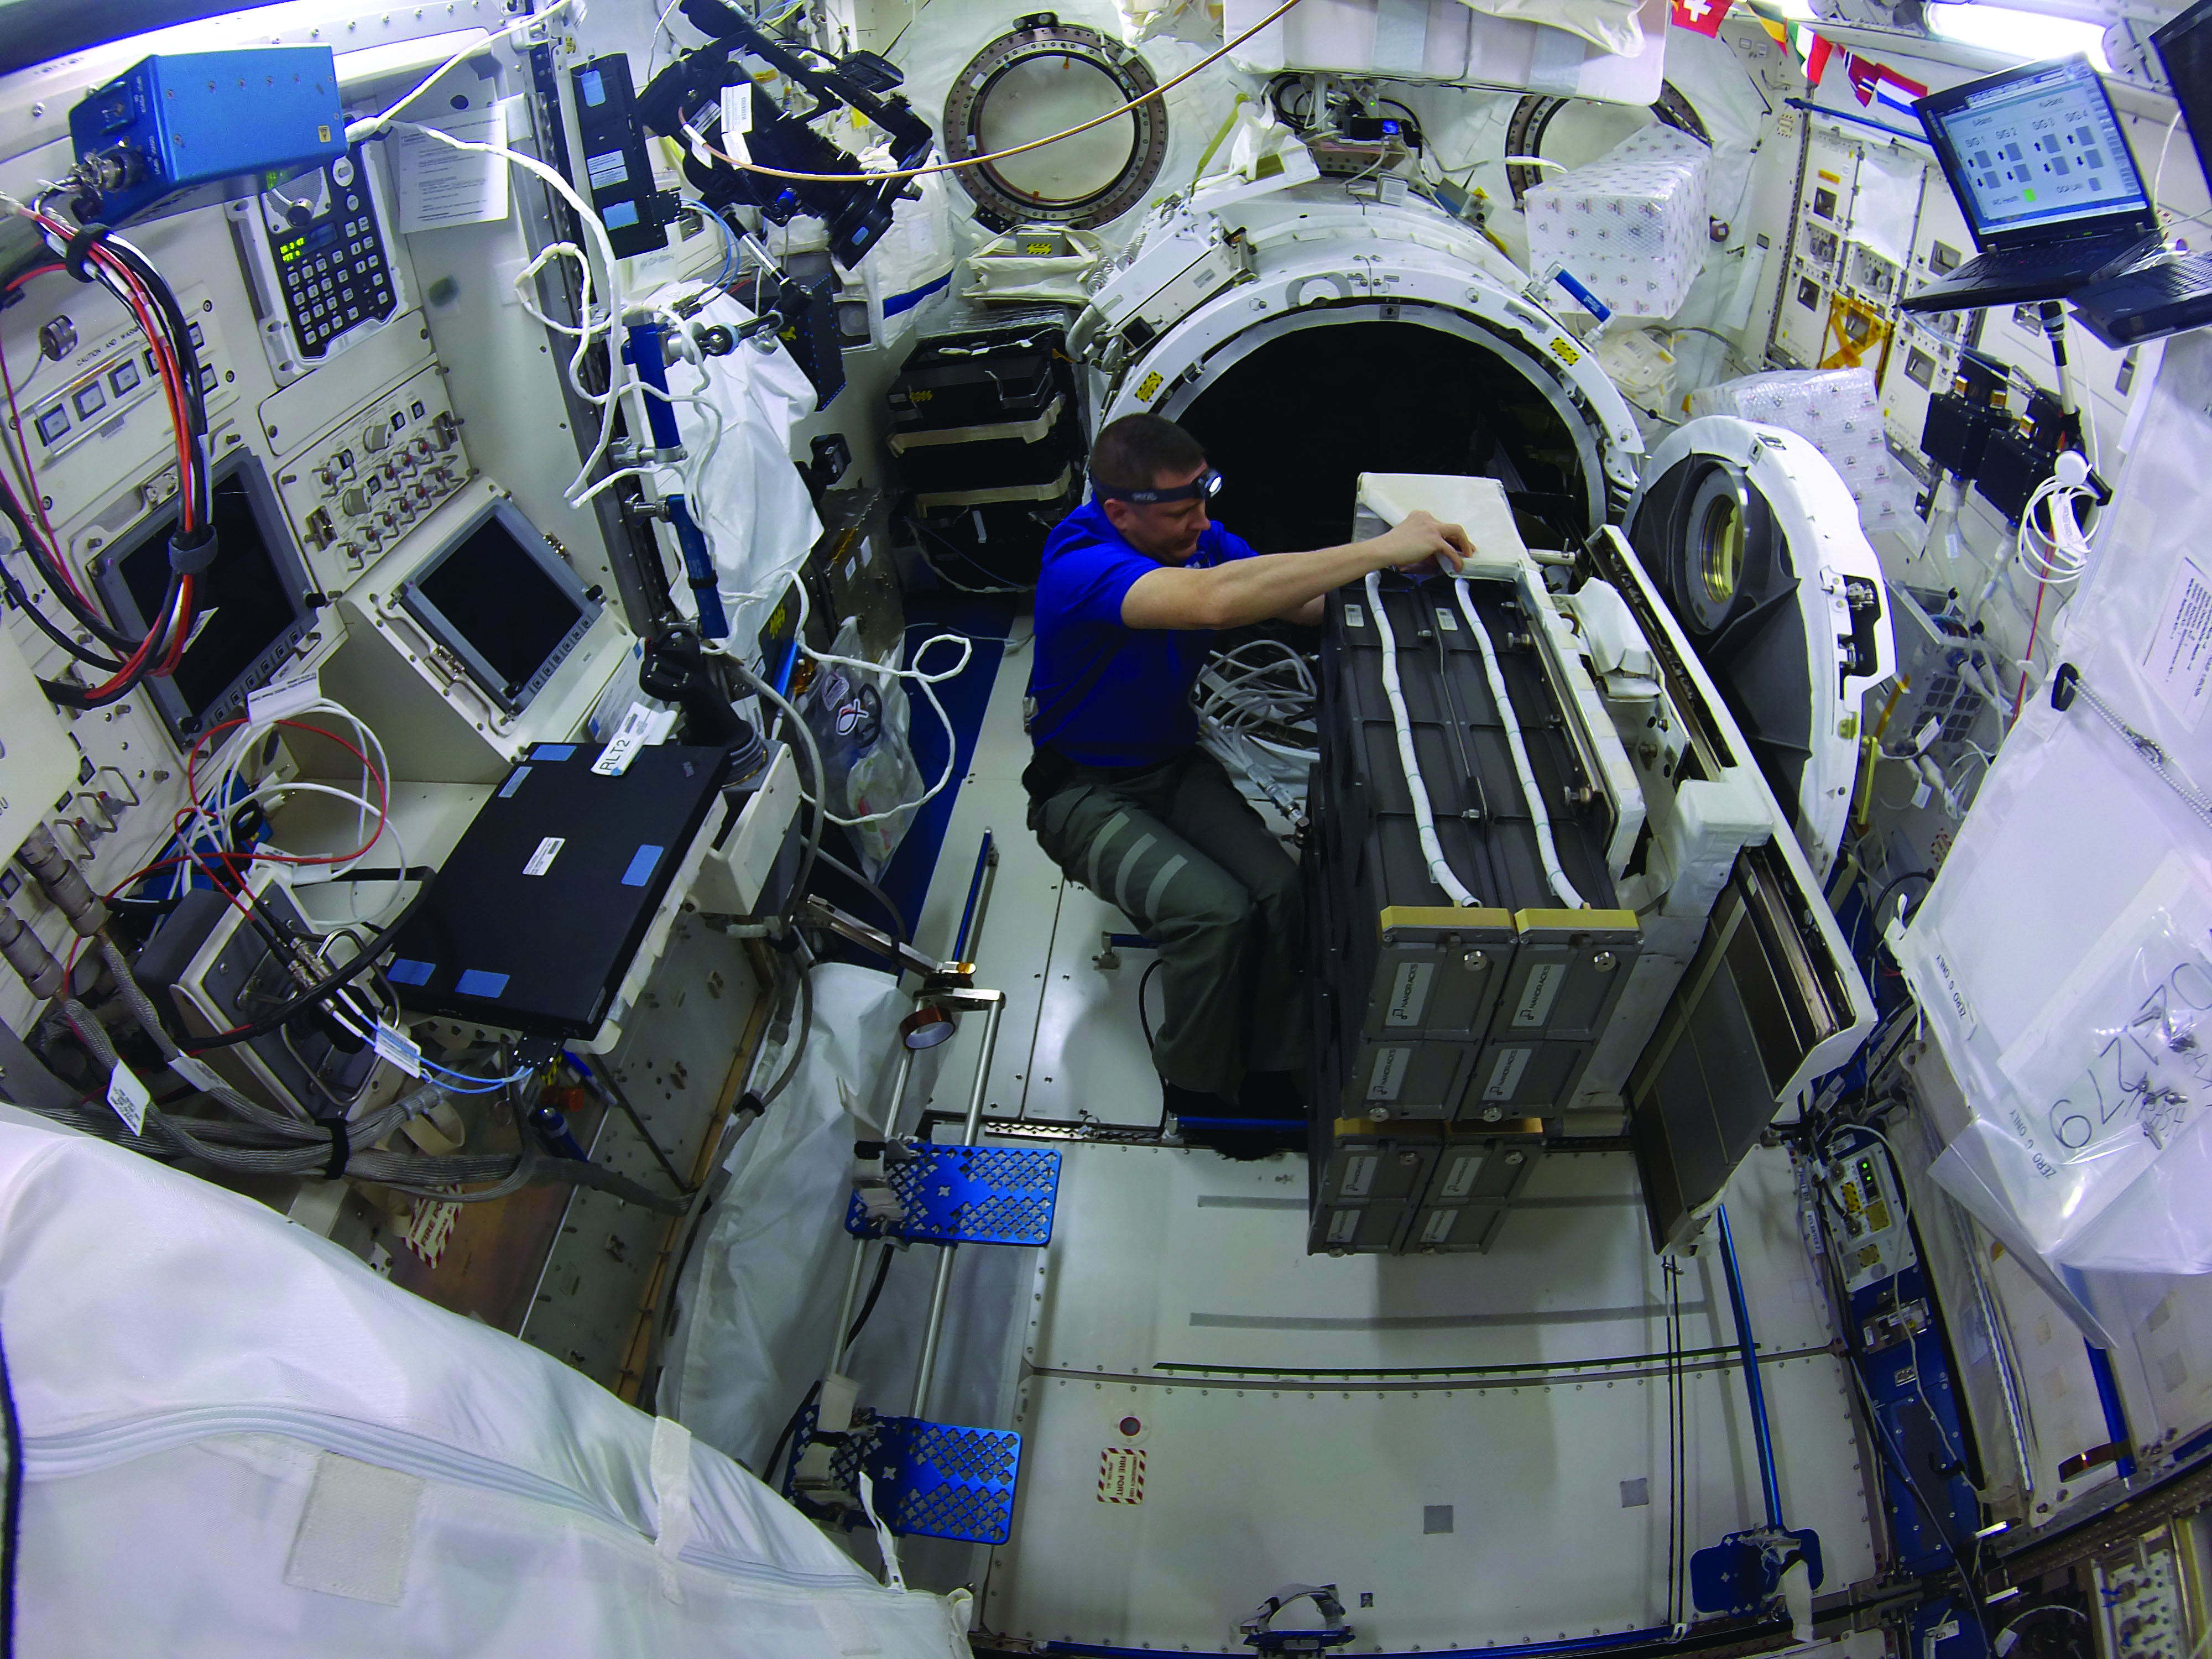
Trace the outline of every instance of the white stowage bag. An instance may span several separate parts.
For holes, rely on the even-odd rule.
[[[820,523],[790,453],[791,428],[815,411],[816,391],[783,346],[766,354],[744,343],[726,356],[705,361],[705,386],[696,392],[719,412],[723,427],[711,461],[702,470],[694,511],[709,544],[732,641],[748,650],[820,533]],[[701,454],[714,435],[713,422],[690,403],[676,404],[680,435],[691,454]],[[697,322],[739,329],[752,319],[750,310],[720,295],[700,312]],[[671,390],[680,398],[697,386],[701,370],[678,363],[669,369]],[[690,590],[678,581],[676,590],[688,604]]]
[[[919,198],[901,198],[894,204],[892,225],[862,262],[858,274],[880,324],[878,345],[891,345],[915,326],[921,303],[950,286],[957,261],[953,202],[945,174],[931,174],[914,182]],[[878,155],[885,171],[894,165],[886,147],[878,147],[868,158],[872,165]],[[943,155],[933,149],[927,160],[931,164],[942,163]]]
[[[843,1226],[854,1176],[854,1143],[880,1134],[900,1048],[896,1024],[914,1006],[890,974],[847,964],[823,963],[811,969],[811,1030],[791,1082],[769,1110],[738,1142],[726,1163],[731,1181],[710,1212],[678,1289],[680,1319],[669,1346],[660,1387],[662,1404],[703,1439],[762,1468],[781,1430],[827,1361],[838,1297],[854,1244]],[[919,1052],[905,1100],[925,1102],[947,1044]]]
[[[2063,713],[2033,684],[1929,894],[1893,939],[1896,957],[1966,1105],[1930,1173],[1994,1231],[2061,1267],[2085,1272],[2212,1273],[2212,830],[2081,697]],[[2200,790],[2212,773],[2212,562],[2201,549],[2212,507],[2212,339],[2199,332],[2167,341],[2108,515],[2095,526],[2095,562],[2065,612],[2063,641],[2054,654]]]
[[[0,1334],[23,1438],[23,1504],[15,1581],[20,1650],[43,1655],[159,1656],[964,1656],[965,1608],[955,1601],[880,1586],[766,1486],[677,1425],[647,1417],[542,1352],[399,1290],[351,1255],[261,1206],[120,1149],[0,1106]]]

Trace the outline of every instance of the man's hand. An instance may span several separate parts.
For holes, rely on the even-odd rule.
[[[1371,544],[1389,566],[1403,569],[1413,569],[1434,563],[1449,573],[1457,573],[1462,560],[1474,552],[1464,529],[1457,524],[1443,525],[1425,510],[1416,510]]]

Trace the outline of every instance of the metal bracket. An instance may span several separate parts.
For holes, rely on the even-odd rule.
[[[899,1219],[887,1222],[871,1211],[865,1194],[856,1191],[848,1206],[845,1229],[857,1237],[884,1237],[944,1243],[971,1243],[1042,1246],[1050,1243],[1060,1166],[1060,1153],[1054,1149],[908,1143],[908,1158],[888,1163],[880,1179],[899,1206]]]
[[[809,1480],[805,1487],[834,1500],[857,1492],[859,1474],[864,1468],[874,1484],[876,1511],[893,1533],[996,1545],[1007,1543],[1020,1462],[1021,1437],[1018,1432],[974,1428],[900,1417],[880,1417],[858,1413],[852,1429],[830,1452],[827,1477]],[[799,1494],[799,1467],[812,1439],[817,1413],[811,1406],[801,1417],[785,1474],[786,1493]],[[848,1521],[860,1522],[860,1508],[854,1498],[848,1512]]]

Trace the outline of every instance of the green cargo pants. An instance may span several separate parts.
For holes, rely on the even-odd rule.
[[[1128,775],[1077,767],[1046,751],[1024,777],[1030,791],[1030,828],[1066,874],[1115,905],[1159,946],[1165,1015],[1155,1035],[1154,1063],[1168,1082],[1234,1101],[1244,1072],[1300,1070],[1305,1063],[1307,1028],[1304,903],[1299,869],[1212,756],[1197,746],[1176,759]]]

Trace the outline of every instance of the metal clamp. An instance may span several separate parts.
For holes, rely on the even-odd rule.
[[[1314,1654],[1351,1643],[1356,1632],[1344,1617],[1345,1609],[1338,1596],[1335,1584],[1315,1586],[1289,1584],[1275,1593],[1239,1626],[1244,1644],[1263,1655]],[[1301,1599],[1310,1599],[1326,1624],[1317,1628],[1288,1631],[1273,1630],[1271,1622],[1285,1606]]]

